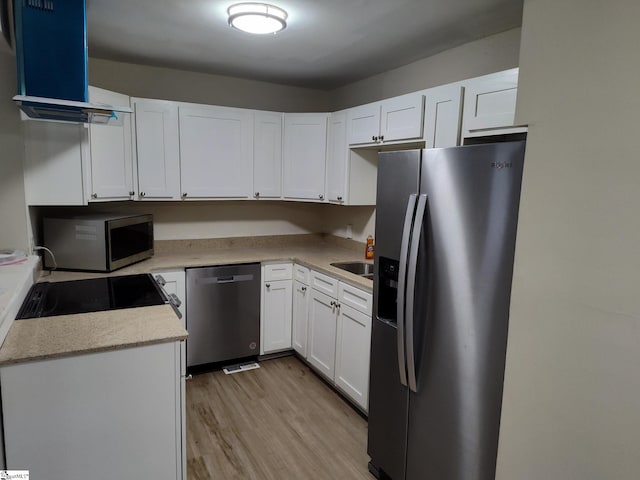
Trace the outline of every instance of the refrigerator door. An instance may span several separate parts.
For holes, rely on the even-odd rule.
[[[404,337],[398,338],[397,317],[398,276],[401,260],[401,247],[410,196],[415,196],[418,191],[421,151],[408,151],[383,153],[379,155],[378,168],[374,286],[374,308],[372,332],[369,403],[368,450],[371,459],[371,466],[376,470],[382,470],[393,479],[403,479],[405,474],[408,402],[408,390],[401,382],[400,370],[406,372],[404,357],[400,368],[398,342],[404,342]],[[409,208],[409,228],[413,222],[413,209]]]
[[[524,141],[445,149],[426,150],[423,157],[420,193],[428,195],[428,207],[422,227],[421,244],[424,243],[425,269],[416,273],[416,312],[413,339],[417,393],[410,393],[406,479],[494,480],[503,382],[511,284],[519,198],[524,152]]]

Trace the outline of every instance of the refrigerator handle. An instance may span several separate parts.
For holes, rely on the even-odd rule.
[[[415,361],[414,336],[414,306],[416,275],[416,267],[420,240],[420,236],[426,210],[428,199],[426,193],[419,196],[413,228],[411,242],[411,250],[409,256],[407,279],[406,298],[406,329],[407,333],[406,338],[407,363],[408,381],[409,387],[413,392],[417,392],[417,385]]]
[[[397,337],[398,365],[401,382],[403,386],[407,386],[406,360],[405,349],[405,307],[407,260],[411,231],[417,196],[416,194],[411,194],[408,199],[402,237],[398,277],[397,300]]]

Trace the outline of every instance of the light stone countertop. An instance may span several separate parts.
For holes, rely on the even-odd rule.
[[[171,306],[166,304],[155,306],[50,317],[19,320],[14,322],[0,351],[0,365],[10,364],[119,349],[186,339],[187,333],[180,323]]]
[[[363,261],[365,248],[363,243],[326,236],[316,235],[293,235],[285,236],[200,240],[189,240],[157,242],[155,255],[151,258],[111,273],[110,275],[123,275],[143,273],[151,273],[156,271],[197,267],[249,263],[265,263],[294,262],[334,277],[349,284],[369,292],[373,289],[373,281],[329,265],[336,262]],[[107,274],[55,271],[51,273],[45,271],[40,281],[60,281],[99,277]]]
[[[329,263],[364,260],[364,244],[323,235],[294,235],[290,236],[255,237],[226,239],[164,241],[155,242],[155,255],[151,258],[109,274],[55,271],[42,273],[39,281],[64,281],[107,276],[125,275],[183,268],[248,263],[273,263],[294,261],[311,269],[327,274],[371,293],[373,285],[372,281],[332,266]],[[185,339],[188,334],[169,305],[156,306],[14,321],[0,350],[0,365],[30,361],[41,360]]]

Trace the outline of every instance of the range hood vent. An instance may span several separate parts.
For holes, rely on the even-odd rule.
[[[12,98],[20,107],[23,112],[30,118],[38,120],[50,120],[80,123],[87,123],[109,125],[123,125],[123,115],[131,113],[132,109],[128,107],[118,107],[65,100],[50,99],[38,97],[33,97],[17,95]]]
[[[122,124],[122,115],[133,112],[128,106],[116,107],[105,105],[96,105],[89,103],[88,88],[86,13],[85,0],[14,0],[16,54],[19,92],[13,99],[27,116],[33,119],[83,123]]]

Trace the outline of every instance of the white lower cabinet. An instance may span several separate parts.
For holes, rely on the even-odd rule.
[[[297,280],[294,282],[293,299],[293,310],[292,343],[293,349],[302,356],[306,358],[307,354],[308,323],[309,315],[309,286]]]
[[[263,265],[262,270],[261,319],[261,354],[268,354],[292,349],[292,288],[293,284],[292,277],[292,264],[282,264],[280,265]]]
[[[307,359],[311,365],[327,378],[333,381],[335,372],[335,357],[337,318],[336,299],[329,296],[317,290],[312,289],[310,294],[309,303],[308,348]]]
[[[183,466],[184,445],[181,436],[183,420],[180,395],[181,387],[180,341],[139,347],[3,366],[0,370],[6,461],[6,468],[12,470],[29,470],[32,478],[75,480],[125,478],[180,480],[187,478]]]
[[[368,407],[369,369],[370,361],[371,315],[360,312],[344,304],[340,304],[337,325],[335,372],[335,382],[338,387],[366,411]]]
[[[166,293],[170,295],[175,295],[176,299],[171,300],[176,304],[181,316],[180,320],[182,325],[186,330],[186,278],[184,269],[176,269],[174,270],[158,271],[153,273],[154,278],[163,288]],[[187,377],[186,372],[186,341],[180,341],[180,348],[181,369],[180,374],[181,378],[180,391],[181,416],[183,420],[181,423],[181,441],[183,446],[186,446],[186,387],[185,382]],[[186,480],[186,473],[187,469],[186,460],[186,449],[185,453],[182,457],[182,469],[184,477],[181,480]]]
[[[294,349],[309,362],[312,367],[332,382],[341,391],[366,413],[368,406],[372,297],[370,293],[329,276],[312,270],[308,276],[310,288],[297,279],[294,296]],[[295,265],[296,279],[299,266]]]

